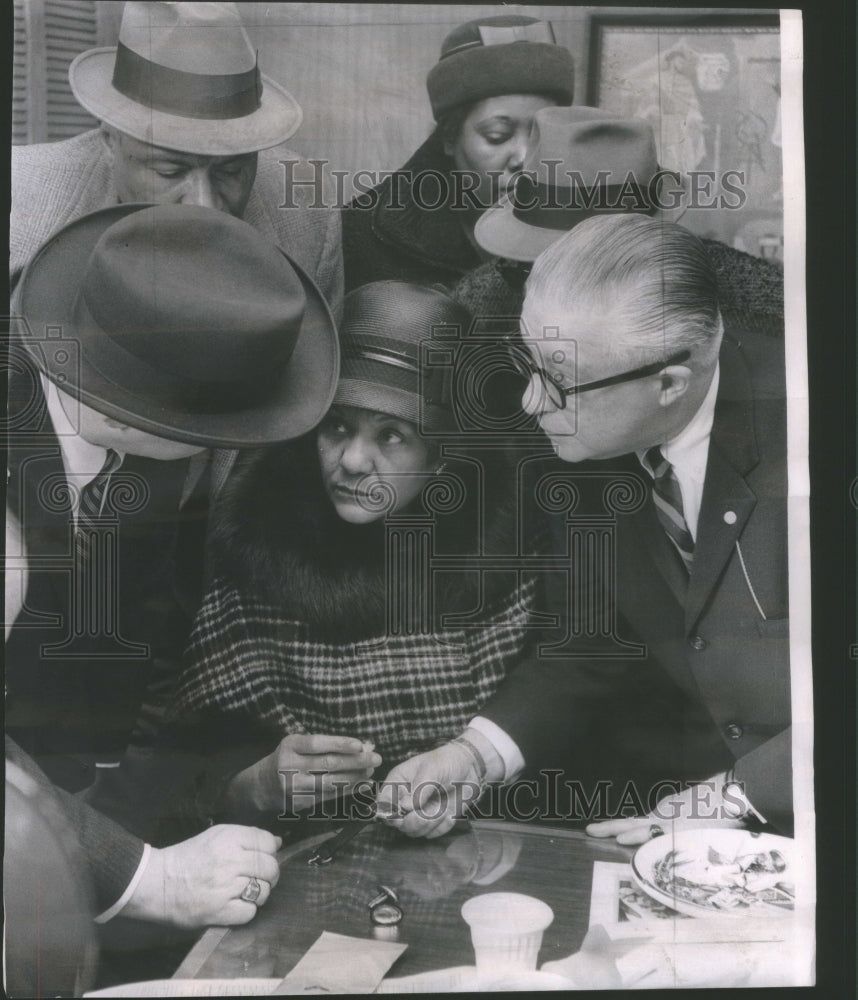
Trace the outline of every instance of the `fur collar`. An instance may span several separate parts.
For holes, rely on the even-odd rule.
[[[354,640],[384,633],[386,604],[385,521],[359,526],[341,521],[323,490],[314,444],[314,434],[302,441],[241,457],[213,516],[211,549],[214,569],[261,603],[275,605],[284,617],[305,622],[332,639]],[[509,539],[516,526],[514,471],[499,465],[489,473],[486,494],[492,501],[485,532],[487,552],[505,551],[500,540]],[[435,539],[443,552],[474,552],[478,512],[466,501],[456,515],[444,518]],[[454,573],[436,595],[436,611],[469,609],[477,607],[476,574]],[[489,602],[502,596],[488,574]]]

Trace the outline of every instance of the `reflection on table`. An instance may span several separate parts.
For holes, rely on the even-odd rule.
[[[212,929],[205,933],[175,974],[177,978],[284,977],[324,930],[359,937],[390,936],[409,946],[392,971],[397,977],[474,963],[468,928],[461,916],[462,903],[476,894],[499,891],[524,893],[545,901],[554,911],[554,920],[544,935],[538,963],[562,958],[579,949],[588,929],[593,861],[628,861],[631,850],[588,839],[582,832],[491,821],[474,821],[437,840],[411,840],[380,824],[370,826],[344,847],[331,864],[311,868],[306,863],[320,837],[314,837],[283,851],[281,881],[266,905],[251,924],[235,929]],[[373,928],[367,904],[378,894],[380,883],[395,890],[404,917],[396,928]]]

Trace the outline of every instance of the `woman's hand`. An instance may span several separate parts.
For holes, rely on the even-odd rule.
[[[318,802],[346,793],[358,782],[366,780],[382,762],[381,756],[373,751],[373,745],[351,737],[312,734],[290,734],[284,738],[274,752],[233,778],[227,792],[228,808],[233,813],[249,806],[262,813],[298,811],[309,810]]]
[[[489,741],[478,731],[468,728],[463,735],[466,742],[476,749],[486,766],[486,775],[480,774],[473,754],[459,743],[451,741],[433,750],[419,754],[403,762],[391,770],[381,787],[376,799],[379,813],[391,816],[384,821],[411,837],[436,838],[449,832],[456,822],[479,797],[485,780],[498,781],[503,773],[503,762]]]

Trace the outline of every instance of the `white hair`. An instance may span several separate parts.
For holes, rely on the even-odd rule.
[[[537,259],[526,286],[527,296],[570,316],[586,314],[605,317],[605,354],[627,367],[661,360],[689,349],[692,360],[707,368],[716,358],[723,328],[718,307],[716,275],[701,240],[682,227],[633,214],[593,216],[564,235]]]

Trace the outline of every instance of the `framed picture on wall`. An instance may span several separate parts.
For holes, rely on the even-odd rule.
[[[780,100],[780,35],[778,14],[690,15],[659,13],[626,16],[594,15],[590,21],[590,52],[586,102],[628,117],[644,118],[653,124],[661,167],[696,175],[700,196],[682,221],[698,235],[712,237],[762,257],[782,260],[783,232],[782,215],[783,199]],[[733,211],[723,212],[725,191]]]

